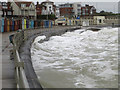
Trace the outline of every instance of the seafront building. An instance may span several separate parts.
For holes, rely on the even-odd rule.
[[[42,11],[42,15],[44,15],[55,14],[56,10],[56,5],[55,7],[54,2],[47,0],[41,3],[41,5],[47,6],[45,7],[47,8]]]
[[[115,16],[105,16],[105,23],[109,25],[113,24],[112,23],[116,25],[119,24],[120,24],[119,20],[120,22],[120,20],[118,15],[113,15]]]
[[[11,7],[11,3],[9,2],[0,2],[0,15],[1,17],[12,18],[13,16],[13,8]]]
[[[63,4],[59,5],[60,15],[60,16],[65,17],[72,18],[74,16],[73,5],[74,4],[67,3],[65,4]]]
[[[89,16],[97,14],[96,13],[96,8],[94,6],[90,6],[86,4],[85,6],[82,6],[80,2],[76,3],[69,3],[61,4],[59,5],[60,11],[60,16],[68,17],[72,18],[70,17],[74,17],[77,18],[78,16],[78,18],[82,16]]]
[[[17,1],[15,2],[11,2],[11,6],[13,9],[14,10],[13,15],[17,17],[24,18],[32,19],[36,19],[36,11],[35,4],[33,2],[21,1]]]

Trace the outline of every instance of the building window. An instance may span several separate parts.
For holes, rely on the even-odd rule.
[[[77,7],[81,7],[81,5],[79,4],[77,4]]]
[[[85,9],[82,10],[82,15],[85,15]]]
[[[21,7],[26,7],[26,4],[21,4]]]
[[[86,15],[88,15],[88,12],[86,12]]]
[[[70,7],[72,7],[72,4],[70,4]]]
[[[81,12],[81,9],[78,9],[78,12]]]
[[[3,2],[3,5],[7,5],[8,4]]]
[[[99,19],[99,23],[102,23],[102,21],[103,20]]]
[[[8,15],[12,15],[13,14],[9,11],[8,10]]]
[[[2,6],[3,9],[7,9],[7,6]]]
[[[21,15],[24,15],[24,10],[21,10]]]
[[[78,13],[79,17],[81,14],[82,13]]]

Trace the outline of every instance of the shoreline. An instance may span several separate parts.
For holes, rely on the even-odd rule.
[[[49,40],[49,37],[56,35],[60,35],[68,31],[73,31],[81,28],[79,27],[74,27],[70,28],[66,28],[55,30],[51,28],[51,30],[47,31],[41,31],[41,32],[36,34],[35,36],[35,34],[33,35],[26,41],[24,43],[21,47],[19,52],[20,54],[21,61],[25,62],[24,63],[24,67],[26,76],[29,84],[30,88],[37,88],[35,87],[39,88],[42,88],[40,84],[39,86],[39,83],[38,78],[34,70],[31,59],[31,46],[35,38],[38,36],[44,35],[48,37],[47,38],[46,40]]]

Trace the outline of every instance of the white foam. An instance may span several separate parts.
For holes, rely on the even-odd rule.
[[[33,44],[31,49],[33,65],[36,71],[44,70],[46,68],[53,69],[61,72],[65,72],[70,74],[74,74],[75,76],[71,82],[75,81],[74,82],[74,85],[77,87],[92,88],[100,86],[101,88],[105,86],[102,84],[105,84],[107,89],[108,88],[113,87],[109,85],[110,83],[114,85],[115,86],[117,86],[117,79],[116,79],[118,74],[117,71],[118,63],[117,59],[118,61],[118,28],[101,28],[103,29],[98,32],[94,32],[89,30],[85,31],[84,29],[77,30],[73,32],[68,32],[64,34],[61,36],[52,36],[49,41],[41,43],[38,43],[39,40],[47,38],[44,36],[40,36],[36,38]],[[108,83],[103,83],[104,81],[105,79],[105,82],[110,82],[107,84]],[[86,32],[81,33],[79,32],[84,31]],[[111,82],[111,77],[114,80],[112,81]],[[83,75],[82,77],[79,75]]]

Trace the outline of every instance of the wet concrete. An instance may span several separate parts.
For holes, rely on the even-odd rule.
[[[1,47],[2,51],[1,49],[2,53],[1,52],[2,60],[0,63],[1,65],[2,63],[2,78],[0,78],[2,81],[2,88],[16,88],[15,76],[14,72],[15,74],[14,69],[15,71],[14,62],[15,61],[10,60],[10,52],[12,49],[12,45],[9,41],[9,35],[10,35],[16,32],[10,32],[8,33],[0,33],[2,37],[2,42]]]

